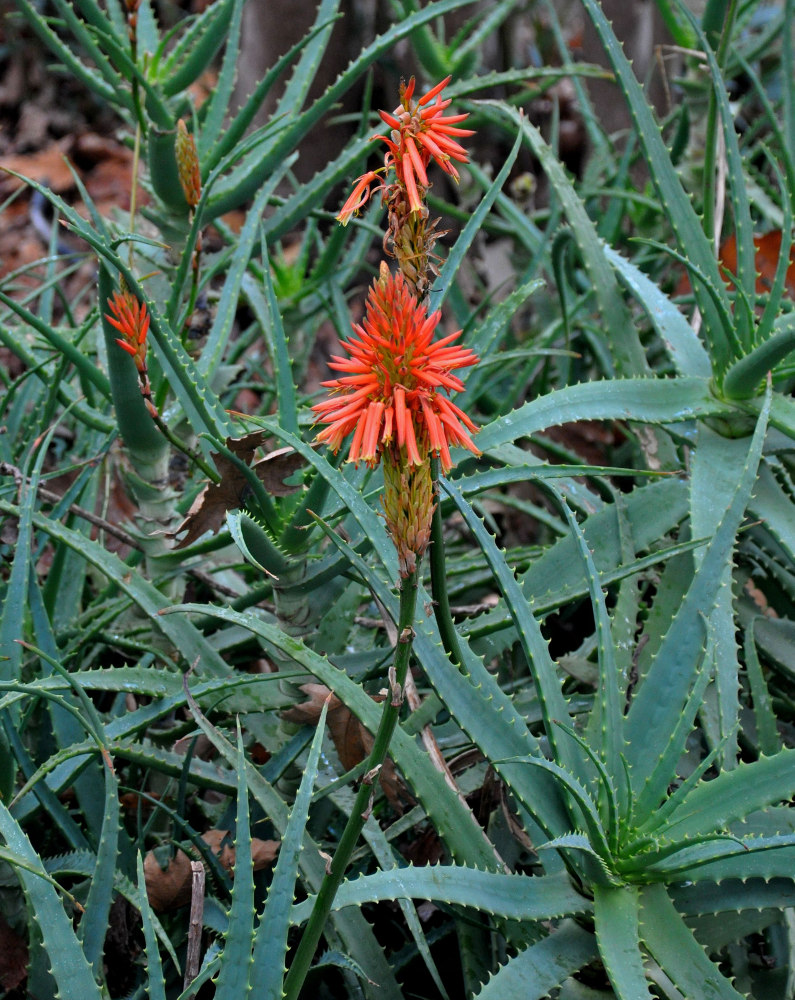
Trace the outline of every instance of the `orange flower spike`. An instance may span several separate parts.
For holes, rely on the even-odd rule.
[[[411,214],[422,211],[424,189],[428,187],[427,167],[432,159],[449,175],[458,181],[458,172],[450,161],[468,163],[467,152],[452,136],[465,137],[474,134],[473,130],[458,128],[458,124],[467,118],[469,114],[443,115],[452,100],[442,100],[441,93],[450,81],[449,75],[414,102],[413,99],[416,82],[413,76],[407,85],[401,84],[400,104],[393,112],[379,111],[380,118],[390,130],[390,134],[373,136],[386,144],[385,171],[394,170],[398,182],[405,190]],[[370,171],[357,179],[353,191],[336,218],[343,226],[370,199],[372,192],[371,185],[377,177],[377,171]]]
[[[108,300],[108,306],[111,314],[104,315],[108,322],[123,335],[123,339],[116,339],[117,344],[132,356],[139,372],[146,371],[146,341],[150,321],[145,302],[140,304],[130,292],[116,291]]]
[[[375,465],[386,450],[392,462],[417,466],[425,463],[430,452],[439,453],[445,472],[452,467],[448,446],[454,444],[480,454],[469,435],[477,430],[473,422],[442,393],[462,390],[464,385],[452,370],[471,366],[478,361],[471,349],[451,344],[461,333],[452,334],[435,343],[430,342],[440,320],[440,312],[429,315],[412,294],[402,274],[391,275],[384,265],[379,279],[371,287],[363,323],[352,326],[356,337],[342,345],[349,358],[334,358],[329,367],[344,374],[323,384],[336,394],[312,407],[319,421],[327,425],[315,439],[337,451],[348,434],[355,431],[348,460]]]

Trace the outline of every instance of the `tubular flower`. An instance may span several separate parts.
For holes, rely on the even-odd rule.
[[[116,291],[108,300],[108,306],[112,315],[106,314],[107,321],[123,335],[123,339],[117,338],[116,342],[124,350],[132,356],[139,372],[146,371],[146,340],[149,328],[149,317],[145,303],[140,303],[129,291]]]
[[[439,455],[445,473],[452,467],[450,445],[457,445],[479,454],[469,434],[477,431],[476,425],[444,393],[463,390],[463,383],[452,371],[475,364],[478,358],[467,348],[452,345],[461,331],[431,342],[441,315],[438,311],[428,316],[426,308],[412,295],[402,274],[392,275],[383,263],[380,277],[371,288],[362,325],[353,325],[355,337],[342,345],[349,357],[333,357],[329,367],[345,374],[323,384],[335,394],[313,407],[320,421],[328,425],[317,435],[317,441],[326,443],[336,452],[350,431],[354,432],[348,460],[376,465],[383,453],[396,465],[420,466],[427,463],[430,452]]]
[[[442,100],[441,93],[450,81],[449,76],[415,101],[412,100],[415,88],[415,77],[411,78],[407,86],[401,85],[401,104],[391,113],[380,111],[380,117],[391,130],[388,135],[377,135],[373,137],[386,143],[385,167],[387,174],[394,168],[398,184],[405,191],[411,213],[421,212],[423,192],[429,185],[427,169],[432,159],[457,182],[459,177],[457,169],[451,161],[468,162],[467,152],[454,137],[465,137],[474,134],[472,130],[457,127],[469,116],[465,114],[443,116],[443,112],[449,107],[451,100]],[[355,184],[354,191],[337,218],[344,225],[357,210],[363,206],[370,196],[370,184],[375,177],[373,171],[361,176]]]
[[[158,416],[157,410],[153,402],[146,361],[146,342],[150,321],[145,302],[140,304],[131,292],[126,290],[115,292],[108,300],[109,314],[105,314],[106,320],[123,335],[123,339],[118,337],[115,342],[125,351],[132,356],[137,370],[141,391],[148,411],[153,418]]]

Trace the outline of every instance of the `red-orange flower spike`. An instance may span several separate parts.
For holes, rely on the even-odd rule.
[[[117,344],[132,356],[139,372],[146,372],[146,340],[149,328],[149,317],[145,303],[140,303],[129,291],[117,291],[107,300],[111,314],[104,315],[107,321],[123,335],[123,339],[116,339]]]
[[[383,264],[381,275],[371,288],[362,325],[353,325],[355,337],[341,345],[350,357],[333,357],[329,367],[346,374],[322,384],[335,394],[312,407],[321,422],[328,425],[316,437],[337,452],[348,434],[354,431],[348,460],[375,465],[387,447],[400,464],[421,465],[431,452],[438,454],[445,473],[453,466],[449,446],[461,446],[476,454],[480,454],[469,434],[478,430],[469,417],[443,393],[465,388],[453,370],[474,365],[478,359],[470,349],[452,344],[461,331],[431,342],[441,316],[438,311],[428,316],[427,311],[411,293],[401,272],[393,276]]]
[[[428,186],[427,168],[432,160],[457,181],[460,176],[452,161],[468,163],[467,151],[452,137],[465,137],[473,134],[472,130],[456,127],[469,116],[465,114],[444,116],[443,112],[451,104],[450,100],[442,100],[441,93],[450,81],[449,75],[416,101],[412,101],[416,80],[412,77],[407,86],[401,86],[401,104],[391,113],[380,111],[380,117],[391,130],[388,135],[377,135],[373,137],[386,143],[388,150],[385,160],[386,170],[394,169],[398,182],[407,192],[410,212],[421,212],[424,191],[419,190]],[[344,224],[370,197],[370,184],[375,175],[371,172],[358,178],[353,192],[337,218]]]

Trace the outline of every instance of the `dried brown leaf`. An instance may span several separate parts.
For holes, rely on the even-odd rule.
[[[0,915],[0,987],[5,992],[11,992],[24,981],[27,975],[28,949],[25,939],[18,935]]]
[[[374,742],[373,736],[341,701],[333,694],[328,702],[327,726],[342,766],[347,772],[369,756]],[[325,685],[308,683],[299,688],[307,695],[307,700],[282,712],[282,716],[287,720],[299,724],[316,725],[320,717],[321,711],[331,691]],[[399,776],[392,761],[388,757],[379,773],[380,784],[388,801],[397,812],[402,813],[404,801],[410,801],[411,797]],[[383,696],[377,696],[372,699],[377,702],[383,701]]]
[[[213,452],[212,456],[221,479],[219,483],[209,483],[196,498],[183,522],[169,537],[175,537],[185,531],[185,536],[177,543],[176,548],[186,547],[209,531],[216,532],[223,523],[227,511],[240,508],[250,493],[250,486],[242,470],[225,456]],[[278,449],[268,453],[263,459],[253,462],[255,452],[263,443],[267,435],[266,431],[256,431],[242,437],[226,439],[225,444],[235,455],[252,468],[268,493],[273,496],[284,496],[296,491],[299,487],[285,484],[284,480],[303,465],[304,459],[291,448]]]
[[[166,870],[162,869],[154,853],[150,851],[144,859],[144,871],[147,894],[150,904],[156,912],[168,911],[189,904],[191,896],[191,860],[196,860],[180,849],[170,861]],[[235,849],[223,841],[228,837],[229,831],[212,829],[202,834],[202,838],[209,846],[223,867],[232,875],[235,862]],[[279,841],[263,840],[253,838],[251,842],[253,865],[255,871],[272,865],[280,847]]]

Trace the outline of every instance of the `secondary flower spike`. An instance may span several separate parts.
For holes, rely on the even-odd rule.
[[[132,356],[139,372],[146,370],[146,340],[149,328],[149,318],[145,302],[140,304],[131,293],[126,291],[117,291],[107,300],[111,314],[106,314],[106,320],[124,336],[116,339],[117,344]]]
[[[354,432],[348,460],[375,465],[385,451],[396,465],[419,465],[426,463],[431,452],[439,455],[445,473],[452,467],[450,445],[462,446],[476,455],[480,454],[469,434],[478,430],[468,416],[445,395],[451,391],[461,391],[465,386],[452,371],[474,365],[478,359],[470,349],[453,344],[461,331],[432,342],[441,315],[438,311],[430,315],[410,291],[402,274],[392,275],[383,263],[380,276],[370,289],[363,324],[352,326],[356,336],[341,345],[349,357],[333,357],[329,367],[344,374],[322,384],[335,394],[312,407],[322,423],[329,424],[317,435],[317,441],[326,443],[337,452],[348,434]]]
[[[116,343],[133,358],[137,371],[142,394],[148,411],[154,417],[158,416],[157,410],[153,402],[146,361],[147,339],[150,322],[146,304],[138,301],[130,291],[116,291],[108,300],[109,314],[105,314],[105,319],[122,334],[122,338],[117,338]]]
[[[413,76],[407,85],[401,84],[401,104],[391,113],[379,111],[381,118],[390,129],[389,135],[373,136],[387,144],[384,166],[387,177],[391,169],[395,171],[397,183],[406,191],[410,212],[420,212],[425,189],[429,186],[427,168],[432,160],[457,181],[459,174],[452,161],[468,163],[467,153],[455,138],[473,135],[473,130],[458,127],[469,114],[443,115],[451,103],[450,99],[443,100],[441,94],[452,78],[449,76],[414,102],[415,80]],[[344,225],[368,200],[377,173],[370,171],[356,180],[353,191],[337,218]]]

